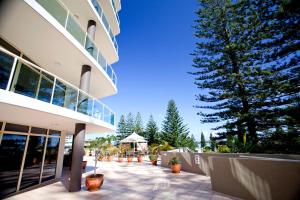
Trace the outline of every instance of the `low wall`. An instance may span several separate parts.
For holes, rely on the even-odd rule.
[[[181,162],[181,167],[183,171],[185,171],[204,175],[209,176],[210,174],[210,170],[209,157],[213,156],[228,157],[236,157],[240,156],[238,154],[234,154],[228,153],[229,154],[213,153],[192,153],[172,152],[162,152],[161,157],[161,166],[164,167],[169,167],[168,163],[171,158],[175,156],[177,156]],[[199,161],[197,164],[195,158],[196,157],[198,157]]]
[[[296,155],[276,154],[256,154],[238,153],[240,154],[234,153],[193,153],[173,152],[162,152],[161,155],[161,166],[164,167],[169,167],[168,164],[169,160],[173,157],[176,156],[180,159],[182,168],[183,172],[184,171],[210,176],[212,166],[211,165],[209,159],[211,157],[228,157],[233,158],[237,157],[254,158],[258,157],[265,158],[275,158],[282,159],[299,160],[300,162],[300,155]],[[198,163],[194,162],[196,161],[195,157],[198,157]]]
[[[168,152],[162,152],[161,159],[161,166],[168,167],[168,162],[172,157],[176,156],[180,159],[183,171],[205,175],[211,177],[212,189],[219,192],[245,199],[280,200],[293,200],[299,199],[300,195],[300,155],[263,154],[240,154],[208,153],[190,153]]]
[[[212,168],[211,175],[212,190],[245,199],[278,200],[297,200],[300,196],[300,161],[296,160],[261,158],[240,158],[210,157],[209,160]]]

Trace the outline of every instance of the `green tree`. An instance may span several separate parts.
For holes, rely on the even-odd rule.
[[[157,124],[154,120],[152,115],[151,114],[148,122],[146,126],[146,129],[144,135],[146,139],[147,140],[149,145],[155,144],[159,144],[160,143],[159,140],[159,136],[158,129],[159,131]]]
[[[162,125],[162,130],[161,139],[164,141],[168,142],[171,146],[176,147],[187,147],[188,143],[188,137],[189,131],[187,127],[183,122],[182,116],[181,118],[180,116],[176,104],[174,100],[170,100],[168,103],[166,114],[165,118]]]
[[[139,134],[143,132],[143,126],[142,117],[140,113],[141,112],[138,112],[135,119],[134,132],[138,133]]]
[[[125,138],[127,134],[126,125],[126,123],[124,115],[121,115],[120,119],[118,123],[117,132],[117,140],[119,140],[119,141]]]
[[[132,133],[133,133],[135,128],[134,117],[132,113],[130,113],[132,112],[128,113],[126,120],[126,137]]]
[[[210,147],[213,152],[216,146],[216,142],[215,139],[212,135],[212,133],[210,133],[210,138],[209,136],[210,140]]]
[[[204,148],[206,145],[205,137],[202,131],[201,133],[201,141],[200,145],[201,143],[201,148]]]

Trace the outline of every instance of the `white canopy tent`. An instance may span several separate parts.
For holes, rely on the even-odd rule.
[[[145,140],[145,138],[141,136],[134,132],[132,134],[120,141],[120,144],[125,143],[133,143],[134,147],[134,152],[135,150],[136,145],[135,147],[136,144],[137,146],[138,147],[140,143],[146,143],[147,145],[147,140]]]

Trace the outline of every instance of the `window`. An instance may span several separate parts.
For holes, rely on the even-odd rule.
[[[75,110],[76,106],[77,95],[77,91],[71,87],[66,85],[62,82],[57,80],[56,82],[54,94],[53,99],[53,104],[73,110]]]
[[[14,58],[13,57],[6,54],[7,53],[0,52],[0,89],[6,89],[8,82],[9,78],[12,68],[14,60]]]
[[[42,179],[42,182],[55,178],[56,169],[58,152],[59,148],[59,144],[60,138],[54,137],[49,137],[48,139],[46,152],[44,164]]]
[[[0,199],[3,199],[3,197],[12,193],[16,192],[19,174],[25,146],[27,136],[11,134],[3,134],[3,135],[0,147]]]
[[[22,176],[20,189],[22,189],[35,185],[39,184],[41,169],[43,156],[44,148],[46,137],[40,136],[30,136],[26,154],[25,162]]]
[[[27,133],[29,130],[29,126],[22,125],[9,123],[6,123],[5,127],[5,131],[10,131],[23,132]]]

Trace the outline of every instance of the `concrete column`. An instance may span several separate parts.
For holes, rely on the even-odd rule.
[[[95,52],[93,52],[94,50],[94,45],[92,41],[91,40],[95,41],[96,26],[96,22],[92,20],[89,20],[88,23],[87,29],[87,33],[89,36],[89,38],[87,38],[85,48],[86,46],[86,50],[91,54],[94,55]]]
[[[75,123],[75,132],[73,137],[72,154],[71,168],[70,177],[69,191],[72,192],[80,191],[81,190],[82,168],[82,164],[84,153],[84,144],[86,128],[86,124],[81,123],[77,123],[76,125]],[[88,93],[90,88],[91,68],[91,67],[87,65],[83,65],[82,67],[79,88],[84,91]],[[88,23],[87,32],[90,37],[93,41],[95,37],[96,25],[95,21],[91,20]],[[89,52],[93,54],[94,47],[92,42],[90,41],[92,40],[87,39],[86,42],[86,48]]]
[[[94,40],[95,39],[96,27],[96,22],[93,20],[89,20],[88,22],[87,31],[88,35]]]
[[[83,65],[82,68],[80,82],[79,88],[84,91],[88,93],[89,93],[90,83],[91,71],[91,67],[88,65]]]
[[[69,191],[72,192],[80,191],[81,189],[82,164],[84,152],[84,144],[85,136],[86,124],[81,123],[77,123],[75,126],[75,132],[73,138],[74,144],[73,142],[72,157],[72,165],[71,169],[70,178]]]

